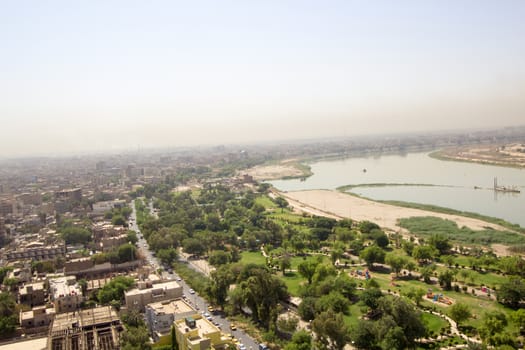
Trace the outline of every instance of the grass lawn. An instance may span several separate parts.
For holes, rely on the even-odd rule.
[[[322,258],[321,262],[322,264],[326,264],[330,263],[329,261],[329,257],[323,255],[317,254],[311,254],[313,255],[299,256],[293,256],[291,259],[292,270],[297,270],[299,264],[300,264],[305,261],[309,261],[312,260],[316,261],[320,257]]]
[[[267,209],[273,208],[273,209],[277,208],[277,205],[267,196],[259,196],[255,199],[255,203],[259,204],[263,206]]]
[[[361,311],[362,305],[358,303],[354,303],[356,304],[351,304],[349,308],[349,315],[345,315],[344,317],[344,321],[347,326],[351,327],[355,327],[360,321],[361,315],[362,317],[362,313]]]
[[[422,318],[425,323],[426,324],[429,331],[430,332],[434,332],[435,334],[439,334],[442,328],[447,329],[449,328],[449,323],[441,317],[425,312],[422,313]]]
[[[248,264],[252,263],[262,265],[266,265],[266,260],[265,258],[260,251],[253,252],[249,251],[245,251],[241,253],[241,263],[244,264]]]
[[[305,278],[302,277],[299,273],[295,272],[287,272],[285,276],[281,276],[282,279],[285,283],[287,285],[288,291],[292,296],[299,296],[302,285],[307,283]]]

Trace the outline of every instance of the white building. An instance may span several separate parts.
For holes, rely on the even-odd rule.
[[[56,313],[71,312],[77,310],[83,300],[81,289],[76,281],[75,277],[60,277],[49,280],[50,292],[51,299],[55,306]]]
[[[149,329],[155,340],[158,340],[160,337],[169,333],[174,321],[180,319],[194,315],[196,311],[187,303],[181,299],[175,299],[177,300],[172,300],[148,304],[145,308],[146,321]]]
[[[138,288],[133,289],[125,293],[125,298],[126,304],[129,309],[133,309],[144,312],[146,304],[180,298],[182,297],[182,287],[175,281],[156,284],[146,283],[139,283]]]

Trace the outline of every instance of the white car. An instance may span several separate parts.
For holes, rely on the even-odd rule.
[[[195,294],[195,291],[192,289],[190,289],[189,292],[191,294]]]

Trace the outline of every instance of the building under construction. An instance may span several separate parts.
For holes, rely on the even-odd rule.
[[[47,342],[47,350],[105,350],[120,349],[120,334],[123,329],[121,322],[116,312],[111,307],[107,306],[56,315],[52,325],[51,325]]]

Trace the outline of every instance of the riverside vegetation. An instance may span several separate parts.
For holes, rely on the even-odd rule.
[[[294,213],[283,198],[270,198],[267,185],[263,184],[250,189],[245,188],[233,190],[223,185],[210,185],[198,190],[172,194],[167,187],[159,186],[151,192],[155,207],[159,209],[158,219],[148,215],[144,203],[137,199],[138,221],[144,235],[157,254],[180,247],[188,254],[207,259],[216,268],[207,279],[176,261],[174,253],[167,259],[194,289],[252,333],[256,338],[285,349],[327,348],[341,349],[349,342],[362,349],[435,348],[468,342],[453,333],[449,323],[441,317],[445,314],[456,321],[461,335],[490,346],[517,346],[523,339],[521,332],[525,324],[525,309],[521,309],[525,293],[525,263],[519,256],[499,257],[486,248],[486,242],[500,240],[513,244],[522,242],[522,235],[496,238],[498,232],[485,232],[477,239],[473,239],[479,232],[466,231],[445,220],[434,218],[410,218],[399,223],[411,231],[410,238],[397,233],[386,234],[373,222],[354,222],[349,219],[337,220]],[[291,297],[301,297],[297,314],[316,335],[300,330],[298,319],[281,317]],[[437,296],[435,301],[427,297],[427,293]]]

